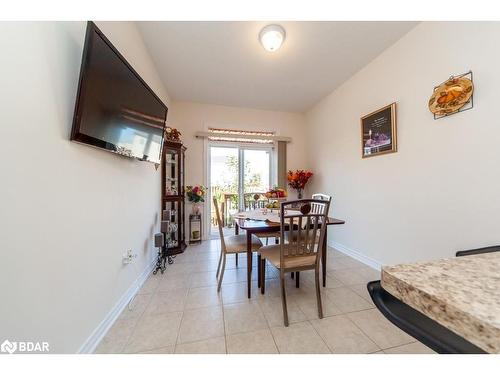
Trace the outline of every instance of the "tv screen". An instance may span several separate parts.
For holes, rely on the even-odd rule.
[[[72,131],[71,140],[103,149],[122,155],[160,164],[164,130],[168,110],[166,106],[96,26],[93,22],[89,22],[87,28],[74,118]]]

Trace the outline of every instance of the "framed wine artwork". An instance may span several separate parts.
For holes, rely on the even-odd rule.
[[[361,139],[362,157],[365,158],[395,152],[397,151],[397,134],[396,111],[396,103],[392,103],[369,114],[362,117],[361,120]]]

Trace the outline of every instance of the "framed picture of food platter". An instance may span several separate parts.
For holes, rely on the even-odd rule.
[[[396,111],[396,103],[392,103],[369,114],[362,117],[361,120],[361,129],[362,157],[365,158],[395,152],[397,151],[397,134]]]

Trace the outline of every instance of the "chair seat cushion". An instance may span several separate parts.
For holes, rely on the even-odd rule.
[[[315,265],[316,259],[316,254],[310,254],[306,255],[300,255],[286,258],[284,267],[285,269],[294,268],[306,267],[310,266],[311,268]],[[281,268],[280,257],[281,245],[276,245],[263,246],[257,251],[262,257],[266,259],[273,264],[276,268]]]
[[[247,238],[246,234],[241,234],[237,235],[233,235],[225,237],[224,238],[227,253],[241,253],[246,252],[247,246]],[[257,251],[263,245],[259,238],[252,234],[251,240],[252,238],[252,251]]]

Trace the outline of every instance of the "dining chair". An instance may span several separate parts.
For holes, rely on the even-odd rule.
[[[331,196],[321,193],[316,193],[312,195],[312,200],[317,200],[328,201],[330,205],[332,197]],[[294,273],[293,271],[291,274],[291,278],[293,279],[295,275],[296,287],[299,288],[300,278],[299,279],[300,273],[298,272]],[[321,209],[313,204],[312,205],[312,210],[310,211],[314,212],[318,209]],[[319,237],[317,237],[315,241],[319,241]],[[328,217],[328,213],[327,211],[327,215]]]
[[[266,200],[262,199],[263,194],[265,193],[245,193],[243,194],[244,200],[244,209],[245,211],[258,209],[264,208],[265,204],[266,204]]]
[[[291,272],[297,272],[309,270],[314,270],[318,313],[320,320],[323,316],[319,279],[321,255],[327,226],[320,224],[326,223],[330,201],[314,199],[302,199],[302,200],[282,202],[280,210],[280,244],[261,247],[258,252],[261,257],[260,271],[261,293],[265,294],[265,276],[266,260],[279,270],[283,313],[285,326],[289,326],[285,287],[285,274]],[[300,207],[298,211],[296,207]]]
[[[329,195],[321,193],[316,193],[311,195],[313,200],[318,200],[327,201],[331,203],[332,197]]]
[[[318,193],[314,194],[313,193],[311,200],[316,201],[322,201],[321,204],[314,203],[311,203],[311,211],[312,213],[321,212],[323,208],[323,203],[328,202],[328,207],[330,206],[331,202],[331,196],[325,194]],[[319,233],[318,231],[315,241],[319,241]],[[285,235],[286,239],[289,240],[288,237],[290,233],[286,232]],[[295,236],[298,234],[296,232],[290,234]],[[328,212],[326,212],[326,216],[328,217]],[[321,227],[321,222],[319,224]],[[300,202],[303,200],[299,201]]]
[[[246,234],[224,236],[222,222],[219,209],[216,198],[214,196],[213,203],[215,208],[217,223],[219,231],[221,249],[216,276],[218,280],[218,292],[220,291],[225,269],[226,259],[226,254],[234,254],[237,256],[238,253],[246,253],[247,249],[247,238]],[[251,242],[252,251],[256,251],[262,247],[262,242],[256,236],[252,235],[252,244]]]
[[[495,245],[497,246],[492,246],[480,248],[469,250],[464,250],[456,252],[456,257],[466,256],[471,255],[476,255],[489,253],[494,252],[499,252],[500,250],[500,245]]]
[[[251,209],[255,210],[257,209],[261,209],[265,208],[266,200],[262,200],[263,193],[245,193],[245,212]],[[254,234],[261,240],[266,239],[266,245],[268,245],[270,237],[274,239],[275,244],[277,244],[279,239],[279,232],[273,232],[269,233],[267,232]],[[254,194],[252,195],[253,201],[246,197],[250,195],[250,194]],[[251,202],[255,202],[252,205]]]

